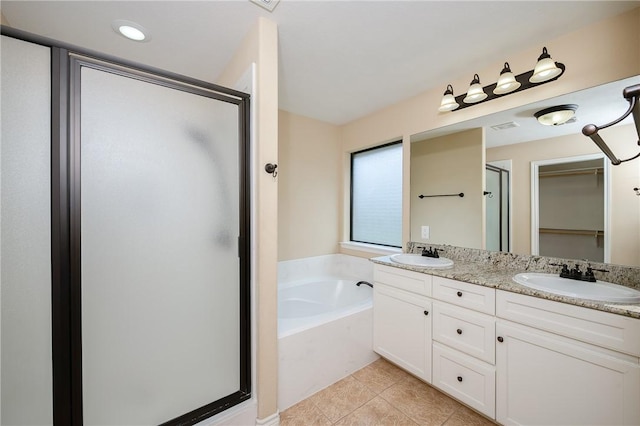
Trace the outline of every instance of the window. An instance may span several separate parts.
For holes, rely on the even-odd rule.
[[[396,247],[402,247],[402,142],[398,141],[393,143],[351,154],[351,241],[365,243]]]

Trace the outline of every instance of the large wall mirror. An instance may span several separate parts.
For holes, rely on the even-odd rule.
[[[481,249],[507,251],[519,254],[536,254],[606,262],[630,266],[640,266],[640,197],[634,189],[640,187],[640,158],[613,167],[605,156],[603,160],[584,163],[576,159],[602,157],[602,151],[580,131],[587,124],[603,125],[620,117],[628,108],[628,103],[621,94],[625,87],[640,83],[640,76],[636,76],[411,136],[410,233],[411,241],[427,244],[444,244]],[[640,149],[633,120],[631,116],[615,126],[604,130],[600,133],[617,157],[626,158],[636,155]],[[539,123],[533,115],[542,109],[565,104],[579,105],[573,120],[559,126],[546,126]],[[541,180],[544,192],[542,204],[535,188]],[[564,246],[561,256],[554,249]]]

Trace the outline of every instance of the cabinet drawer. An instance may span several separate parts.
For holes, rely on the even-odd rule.
[[[433,276],[433,297],[443,301],[485,313],[495,315],[495,289],[467,283],[461,282],[446,278]]]
[[[582,307],[499,290],[497,294],[497,316],[509,320],[610,349],[635,356],[640,356],[640,320],[624,316]]]
[[[495,364],[495,317],[447,304],[435,302],[433,306],[433,339],[491,364]]]
[[[434,342],[433,347],[433,385],[457,399],[491,418],[495,418],[495,367]]]
[[[382,265],[375,265],[374,270],[374,281],[426,296],[431,296],[432,292],[432,276],[430,275],[420,273]]]

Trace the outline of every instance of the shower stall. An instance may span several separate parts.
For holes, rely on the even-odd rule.
[[[486,189],[485,193],[486,199],[486,249],[493,251],[510,251],[510,210],[509,201],[510,197],[509,193],[510,183],[509,170],[490,164],[486,164]]]
[[[2,360],[1,423],[11,425],[47,424],[68,425],[194,424],[250,398],[249,208],[248,95],[212,84],[121,61],[4,28],[2,38],[1,253]]]

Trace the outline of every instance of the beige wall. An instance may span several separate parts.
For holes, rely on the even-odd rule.
[[[411,229],[412,241],[436,244],[447,244],[475,248],[483,248],[484,206],[484,198],[482,194],[484,187],[484,166],[481,160],[484,156],[484,128],[479,128],[411,144],[411,187],[410,191],[411,207]],[[419,199],[418,195],[449,194],[463,192],[465,197],[440,197]],[[421,237],[421,225],[428,225],[430,229],[430,238],[424,241]]]
[[[0,24],[8,26],[10,25],[9,23],[3,14],[0,11]]]
[[[334,144],[333,133],[329,126],[284,113],[282,120],[278,120],[277,99],[277,27],[272,23],[262,18],[240,48],[218,83],[232,86],[252,61],[258,63],[258,121],[255,133],[258,141],[257,188],[258,235],[257,240],[257,336],[258,342],[257,377],[258,415],[264,419],[277,411],[277,351],[276,282],[278,250],[282,259],[329,253],[337,249],[330,236],[339,228],[339,240],[348,235],[348,216],[344,208],[348,195],[348,183],[343,172],[339,179],[340,195],[330,204],[337,205],[339,226],[333,228],[324,210],[309,210],[302,221],[299,214],[290,219],[303,204],[299,198],[306,188],[294,181],[300,176],[303,166],[318,174],[321,170],[303,149],[315,149],[310,140],[299,140],[297,136],[317,127],[328,136],[325,143]],[[502,61],[483,69],[461,70],[457,78],[439,83],[435,88],[339,128],[340,156],[336,161],[344,170],[348,170],[348,153],[389,141],[402,139],[404,147],[403,208],[403,241],[409,241],[410,135],[521,105],[627,77],[640,73],[640,8],[630,12],[549,41],[546,45],[554,59],[568,66],[565,75],[558,81],[457,112],[446,114],[437,113],[437,107],[446,84],[452,83],[458,95],[467,87],[471,73],[478,72],[485,83],[494,81],[503,65]],[[531,70],[543,46],[536,45],[506,59],[514,70]],[[311,224],[327,232],[318,248],[308,245],[305,236]],[[264,163],[280,161],[281,183],[263,172]],[[313,187],[322,194],[329,194],[336,186],[332,178],[315,181]],[[278,184],[282,187],[281,204],[293,210],[280,216],[280,226],[287,226],[286,231],[278,232]],[[282,159],[278,158],[278,123],[287,127],[281,132],[283,152]],[[341,249],[346,253],[371,257],[370,254]],[[329,147],[318,154],[331,156]],[[277,247],[282,237],[282,248]]]
[[[512,159],[512,202],[513,252],[520,254],[531,254],[531,161],[568,157],[601,152],[595,144],[581,134],[567,136],[487,149],[486,160],[491,161]],[[640,266],[640,199],[632,189],[640,185],[640,160],[635,160],[611,167],[611,239],[612,243],[611,263]],[[622,159],[636,155],[640,149],[637,145],[638,137],[632,124],[603,130],[601,134],[616,156]]]
[[[516,93],[459,111],[440,113],[436,111],[447,83],[452,83],[456,95],[462,93],[468,87],[470,76],[477,72],[486,85],[496,80],[504,61],[497,62],[483,69],[475,69],[473,64],[469,64],[469,69],[461,69],[459,75],[449,81],[442,81],[433,89],[342,126],[343,151],[347,153],[390,140],[402,138],[407,162],[404,168],[403,209],[403,242],[410,239],[410,200],[409,185],[410,167],[408,154],[410,135],[537,101],[640,74],[640,7],[629,12],[600,22],[544,43],[554,60],[566,64],[566,72],[559,80],[521,92]],[[533,69],[543,45],[533,45],[517,54],[506,57],[515,73]],[[341,227],[343,235],[348,235],[348,223],[343,219]],[[343,201],[346,186],[343,186]]]
[[[290,113],[280,110],[279,115],[279,152],[278,183],[279,192],[278,209],[279,232],[278,239],[278,260],[287,260],[336,253],[338,249],[340,211],[339,198],[335,195],[340,193],[340,186],[342,169],[339,130],[337,126]]]
[[[265,419],[277,412],[277,380],[278,368],[277,323],[277,291],[278,191],[277,182],[271,176],[264,172],[264,163],[277,163],[278,155],[278,53],[277,24],[261,17],[243,42],[219,79],[218,84],[232,87],[240,78],[253,62],[257,65],[256,85],[252,98],[256,110],[255,125],[253,132],[255,146],[253,155],[256,159],[255,168],[252,172],[254,179],[254,195],[255,229],[251,230],[256,235],[254,250],[256,254],[254,277],[255,286],[257,365],[255,391],[257,395],[258,419]]]
[[[494,81],[503,65],[502,61],[480,70],[474,69],[472,65],[450,81],[439,82],[436,88],[340,127],[341,162],[344,171],[348,169],[348,153],[389,141],[402,139],[404,147],[403,208],[403,241],[409,241],[410,187],[410,135],[461,121],[627,77],[640,73],[640,8],[619,16],[596,24],[545,43],[553,58],[567,65],[567,71],[558,81],[526,91],[514,94],[457,112],[442,114],[436,111],[446,84],[452,83],[457,95],[465,90],[473,73],[478,72],[485,83]],[[257,378],[258,412],[260,418],[266,418],[277,410],[277,324],[276,309],[278,240],[282,233],[278,233],[278,182],[262,171],[266,162],[278,162],[277,57],[277,27],[272,22],[262,19],[247,37],[219,81],[223,85],[233,85],[252,61],[258,64],[258,120],[255,132],[258,141],[257,186],[257,204],[255,208],[258,213],[257,262],[257,337],[258,355]],[[307,220],[289,224],[281,222],[281,226],[288,226],[280,256],[285,259],[297,257],[294,245],[303,237],[309,226],[324,220],[322,211],[308,212]],[[543,46],[536,45],[506,59],[515,71],[532,69]],[[348,201],[348,183],[343,172],[338,199],[340,239],[348,235],[348,216],[345,212],[345,196]],[[292,146],[283,155],[284,164],[305,155]],[[298,203],[295,199],[302,191],[301,187],[294,187],[289,194],[281,194],[284,203]],[[330,248],[328,237],[323,244],[324,249],[304,248],[306,253],[319,253]],[[295,117],[293,125],[302,133],[306,132],[304,124]],[[327,179],[320,186],[326,191],[335,184]],[[345,253],[368,256],[372,255],[341,249]],[[288,173],[282,164],[280,173]],[[308,123],[311,128],[318,123]],[[333,233],[327,225],[326,232]]]

